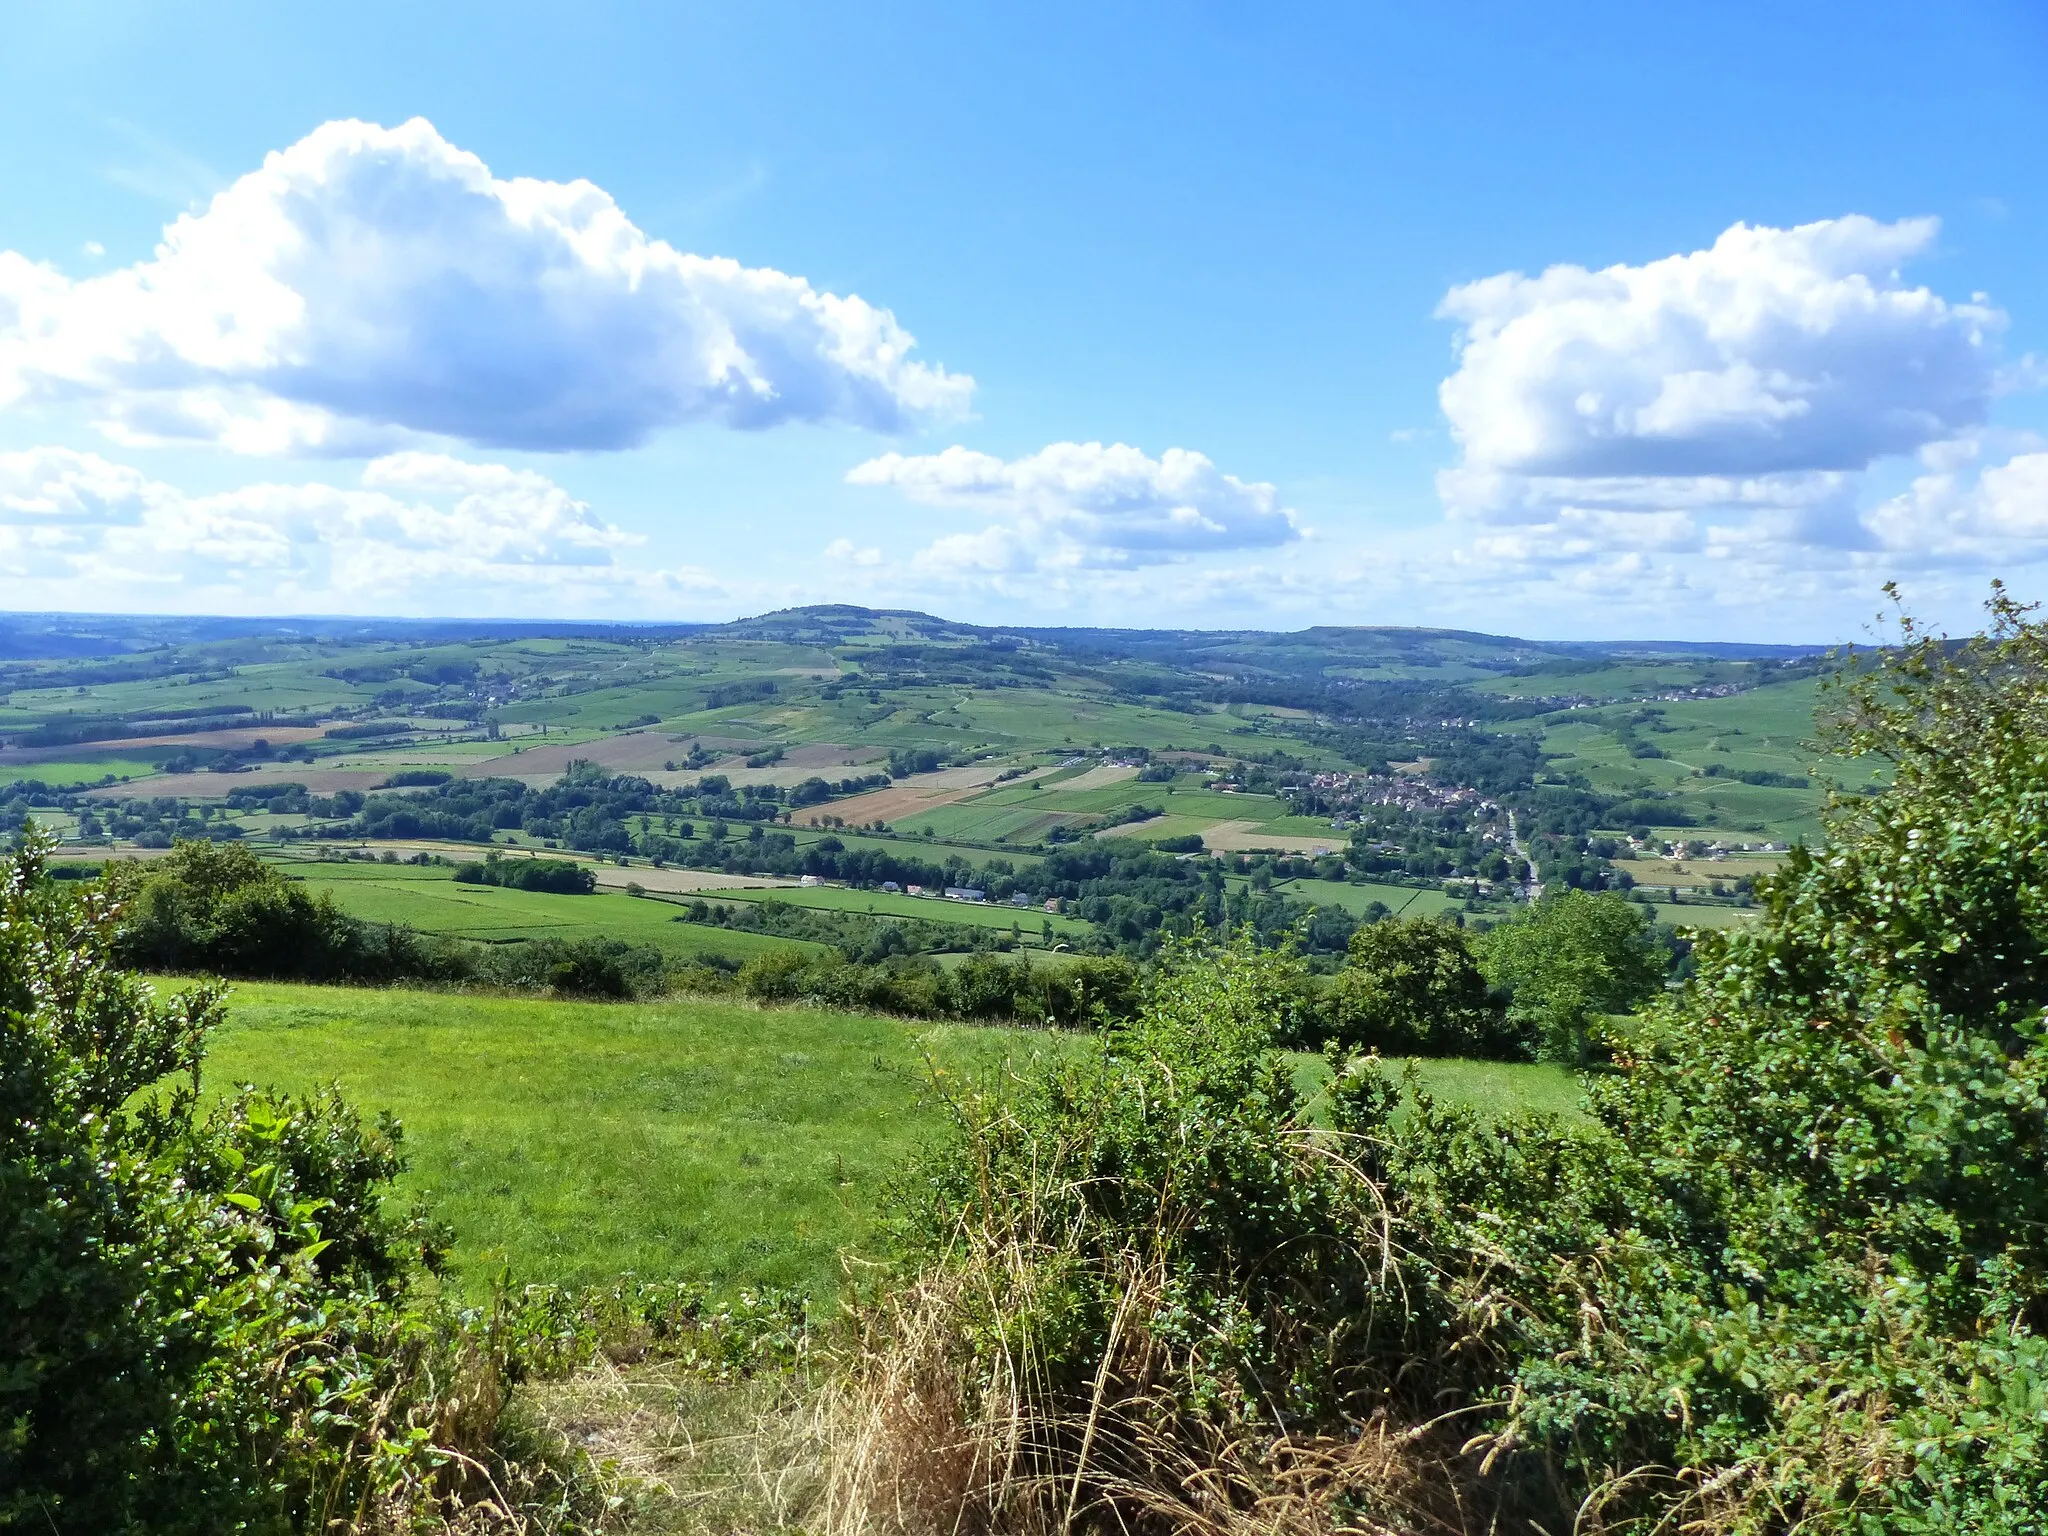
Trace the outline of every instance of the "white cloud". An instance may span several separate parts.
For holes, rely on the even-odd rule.
[[[414,451],[371,461],[357,486],[263,483],[198,497],[98,456],[60,447],[0,455],[0,577],[60,599],[102,606],[126,592],[181,590],[168,604],[189,607],[217,599],[239,611],[504,611],[509,594],[545,589],[550,607],[600,593],[635,592],[640,598],[717,589],[700,571],[644,571],[619,557],[642,540],[604,521],[553,481],[535,472]]]
[[[914,341],[889,312],[780,272],[681,252],[639,230],[604,191],[586,181],[503,180],[418,118],[392,129],[354,121],[329,122],[170,225],[151,260],[82,281],[0,251],[0,399],[83,400],[99,408],[117,440],[201,439],[246,452],[370,452],[430,436],[529,449],[624,448],[676,423],[710,421],[744,429],[821,421],[884,430],[965,411],[973,380],[910,359]]]
[[[1155,459],[1128,445],[1066,442],[1008,461],[957,446],[926,456],[883,455],[853,468],[846,479],[857,486],[893,487],[920,504],[976,511],[997,520],[981,531],[944,535],[918,555],[916,565],[935,574],[993,575],[1080,568],[1124,568],[1172,561],[1208,553],[1280,546],[1302,537],[1292,512],[1280,506],[1275,486],[1226,475],[1201,453],[1172,447]]]
[[[1854,216],[1786,229],[1735,225],[1709,248],[1632,267],[1554,267],[1534,278],[1510,272],[1452,289],[1438,312],[1462,324],[1457,371],[1441,386],[1440,400],[1470,467],[1537,476],[1738,476],[1861,468],[1981,424],[1994,386],[2001,313],[1983,302],[1951,303],[1900,278],[1899,264],[1929,248],[1939,227],[1931,218],[1886,224]]]
[[[842,537],[831,542],[823,551],[825,559],[833,564],[869,568],[881,566],[884,556],[878,547],[857,547],[851,539]]]
[[[1997,357],[2006,317],[1981,293],[1956,303],[1903,279],[1900,265],[1929,251],[1939,230],[1931,218],[1887,224],[1853,216],[1786,229],[1735,225],[1709,248],[1636,266],[1554,267],[1534,278],[1510,272],[1451,290],[1438,312],[1461,323],[1457,367],[1439,391],[1462,461],[1436,477],[1445,513],[1447,579],[1492,587],[1525,609],[1573,592],[1638,606],[1649,592],[1674,615],[1726,606],[1798,605],[1837,612],[1851,591],[1858,611],[1914,551],[1990,561],[2032,559],[2012,512],[2021,475],[1957,476],[1978,451],[1991,399],[2020,381]],[[1875,464],[1918,453],[1930,471],[1886,507],[1866,511],[1863,484]]]
[[[2048,558],[2048,448],[2035,439],[2000,463],[1980,467],[1975,461],[1977,443],[1959,445],[1947,452],[1927,455],[1927,473],[1915,479],[1907,490],[1873,508],[1864,521],[1886,549],[1937,563],[1982,564],[1994,568]]]

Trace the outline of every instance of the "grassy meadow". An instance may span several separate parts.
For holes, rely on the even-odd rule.
[[[214,1092],[241,1081],[298,1089],[335,1081],[366,1114],[388,1109],[402,1121],[412,1168],[400,1185],[453,1228],[455,1283],[476,1290],[504,1271],[518,1280],[599,1281],[629,1269],[646,1278],[695,1277],[721,1287],[789,1284],[829,1298],[839,1285],[842,1251],[871,1243],[881,1190],[904,1159],[945,1125],[941,1088],[1072,1045],[1075,1037],[1028,1030],[922,1024],[880,1017],[696,999],[630,1004],[579,1003],[451,993],[246,983],[235,986],[204,1070]],[[1521,1105],[1569,1113],[1578,1098],[1575,1082],[1558,1068],[1441,1061],[1416,1064],[1424,1087],[1493,1112]],[[1303,1056],[1304,1087],[1316,1083],[1321,1059]]]
[[[543,938],[613,938],[655,947],[680,959],[718,953],[739,960],[792,943],[788,940],[682,921],[673,902],[602,891],[587,895],[561,895],[455,882],[447,866],[308,862],[288,867],[311,891],[329,894],[343,911],[371,922],[407,924],[423,933],[496,942]]]

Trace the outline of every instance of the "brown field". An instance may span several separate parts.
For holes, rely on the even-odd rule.
[[[1270,850],[1278,852],[1315,854],[1338,851],[1345,846],[1345,839],[1339,835],[1323,838],[1271,834],[1261,830],[1263,823],[1239,820],[1219,822],[1201,831],[1207,849],[1219,852],[1244,852]]]
[[[915,783],[906,781],[881,789],[839,800],[800,813],[793,819],[800,825],[821,825],[828,816],[841,818],[856,825],[867,825],[877,820],[890,824],[901,818],[913,816],[932,808],[970,798],[982,786],[972,785],[951,788],[929,785],[926,781],[943,776],[926,775]]]
[[[963,801],[992,784],[1009,766],[1001,762],[988,762],[941,770],[898,781],[889,787],[835,801],[806,812],[794,819],[801,825],[821,825],[827,816],[838,817],[857,826],[880,820],[888,824],[942,805]],[[1026,782],[1051,769],[1040,768],[1008,782],[1013,784]]]
[[[1061,793],[1100,788],[1135,778],[1139,770],[1135,766],[1119,765],[1102,765],[1060,783],[1057,787]]]

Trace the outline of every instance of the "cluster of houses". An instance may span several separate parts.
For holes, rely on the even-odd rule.
[[[1323,772],[1313,775],[1305,786],[1326,801],[1334,801],[1343,807],[1389,806],[1410,812],[1439,811],[1449,809],[1477,810],[1489,818],[1497,813],[1498,805],[1473,788],[1441,785],[1417,774],[1372,775]],[[1331,822],[1334,827],[1344,828],[1352,821],[1341,809]]]

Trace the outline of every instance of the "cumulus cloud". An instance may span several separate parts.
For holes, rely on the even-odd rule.
[[[846,478],[854,485],[893,488],[920,504],[976,512],[996,520],[983,529],[943,536],[918,555],[918,566],[936,573],[999,575],[1061,569],[1131,567],[1168,562],[1208,553],[1280,546],[1302,537],[1293,513],[1279,504],[1276,487],[1227,475],[1199,452],[1170,447],[1157,460],[1128,445],[1066,442],[1011,461],[956,446],[934,455],[886,454],[855,467]]]
[[[828,544],[823,552],[825,559],[832,565],[871,568],[881,566],[884,557],[879,547],[859,547],[849,538],[841,537]]]
[[[912,359],[914,340],[888,311],[778,271],[682,252],[636,228],[607,193],[590,183],[501,178],[419,118],[392,129],[350,120],[325,124],[168,227],[151,260],[77,282],[12,252],[0,252],[0,400],[85,400],[117,439],[205,439],[245,452],[369,452],[432,437],[523,449],[610,449],[634,445],[666,425],[702,421],[755,429],[791,422],[838,423],[885,431],[965,411],[973,380]]]
[[[181,587],[195,598],[230,592],[269,612],[320,604],[366,611],[501,603],[508,592],[546,588],[554,598],[581,591],[702,591],[715,585],[699,572],[642,572],[619,558],[641,539],[606,522],[544,474],[412,450],[374,460],[355,485],[261,483],[198,497],[94,454],[46,446],[0,456],[0,577],[83,596]]]
[[[1866,524],[1885,549],[1939,563],[2012,564],[2048,559],[2048,447],[2035,440],[1999,463],[1980,464],[1979,443],[1965,442],[1925,455],[1925,471],[1904,492],[1879,504],[1867,515]]]
[[[2014,519],[2023,475],[1959,470],[1974,459],[1993,396],[2015,386],[1997,353],[2006,317],[1982,295],[1955,302],[1905,280],[1900,268],[1932,247],[1939,225],[1929,218],[1889,223],[1853,216],[1785,229],[1734,225],[1707,249],[1598,271],[1559,265],[1534,278],[1510,272],[1450,290],[1438,313],[1459,323],[1456,367],[1439,392],[1462,461],[1438,473],[1437,490],[1452,526],[1447,568],[1457,580],[1490,581],[1501,591],[1657,592],[1674,605],[1832,601],[1846,589],[1873,590],[1909,550],[2010,557],[2025,518]],[[1875,510],[1863,505],[1867,472],[1885,460],[1918,454],[1928,469],[1908,493]]]
[[[1784,229],[1735,225],[1706,250],[1601,271],[1558,265],[1533,278],[1509,272],[1450,290],[1438,313],[1461,324],[1458,369],[1441,385],[1440,400],[1470,467],[1534,476],[1733,476],[1857,469],[1981,424],[1993,390],[2002,313],[1982,302],[1953,303],[1901,279],[1899,265],[1930,247],[1939,228],[1932,218],[1887,224],[1855,216]]]

